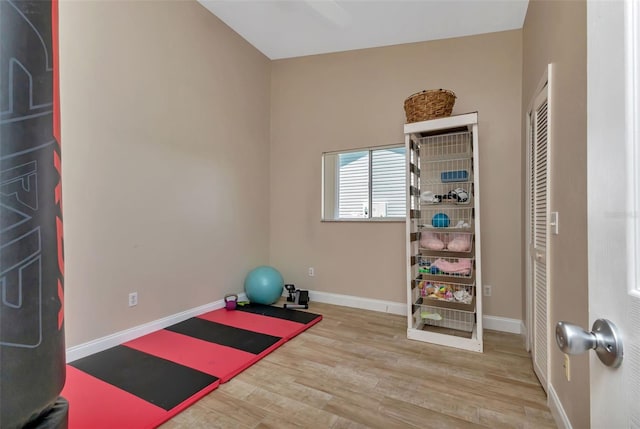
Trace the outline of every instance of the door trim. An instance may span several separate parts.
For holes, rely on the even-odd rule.
[[[640,71],[640,25],[640,4],[636,1],[625,1],[625,15],[626,21],[625,25],[626,53],[626,88],[631,89],[626,91],[627,135],[627,161],[628,181],[631,185],[627,197],[630,213],[640,213],[640,173],[638,169],[640,165],[640,111],[640,79],[638,75]],[[629,241],[629,247],[627,251],[627,261],[629,268],[629,295],[640,299],[640,266],[637,262],[640,252],[640,216],[629,218],[628,229],[633,233],[633,239]]]

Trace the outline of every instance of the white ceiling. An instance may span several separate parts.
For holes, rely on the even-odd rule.
[[[502,31],[522,28],[529,0],[299,0],[197,0],[271,60],[276,59],[432,40]]]

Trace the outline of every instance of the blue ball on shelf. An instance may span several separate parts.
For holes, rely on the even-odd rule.
[[[449,226],[450,222],[449,217],[444,213],[437,213],[433,216],[432,221],[432,226],[438,228],[446,228]]]
[[[276,302],[282,294],[284,283],[283,278],[279,271],[272,267],[268,266],[259,266],[248,273],[245,279],[244,288],[246,295],[250,302],[261,304],[270,305]]]

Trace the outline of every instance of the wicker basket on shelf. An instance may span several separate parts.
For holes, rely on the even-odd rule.
[[[453,91],[442,89],[435,89],[433,90],[425,90],[414,94],[410,96],[405,100],[404,105],[407,123],[411,123],[450,116],[452,112],[456,97]]]

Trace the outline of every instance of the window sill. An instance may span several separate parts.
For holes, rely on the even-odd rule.
[[[406,219],[404,218],[375,218],[367,219],[361,218],[363,219],[321,219],[321,222],[328,223],[387,223],[405,223]]]

